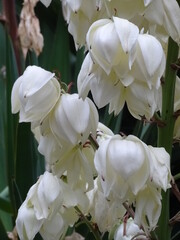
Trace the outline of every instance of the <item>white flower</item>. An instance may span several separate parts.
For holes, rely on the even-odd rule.
[[[96,132],[98,121],[98,113],[96,108],[92,101],[88,97],[84,101],[80,99],[78,94],[63,94],[61,98],[58,102],[56,106],[53,114],[51,114],[50,121],[50,126],[53,133],[56,137],[60,144],[65,142],[74,146],[78,144],[82,144],[82,145],[86,142],[91,132],[94,137],[96,136]]]
[[[133,219],[131,218],[129,218],[126,223],[121,223],[119,227],[117,229],[114,236],[114,240],[130,240],[132,239],[136,240],[140,239],[144,240],[142,239],[147,239],[146,236],[144,236],[145,233],[140,229],[138,225],[135,224]]]
[[[161,45],[159,41],[154,37],[148,34],[139,34],[136,47],[136,57],[133,65],[131,74],[137,79],[141,81],[145,82],[148,84],[149,88],[152,88],[152,85],[158,89],[160,86],[160,79],[162,76],[164,72],[165,68],[165,55]]]
[[[153,87],[150,90],[146,83],[144,83],[137,81],[135,81],[127,87],[125,87],[119,82],[117,88],[119,85],[119,94],[115,95],[114,96],[110,102],[109,111],[110,113],[114,111],[115,114],[118,114],[122,109],[126,100],[127,106],[130,112],[135,118],[140,119],[145,116],[148,119],[150,119],[158,109],[158,91],[157,89]]]
[[[74,192],[69,186],[57,177],[50,173],[46,171],[39,179],[36,184],[31,187],[24,202],[19,209],[18,214],[16,221],[16,226],[18,234],[21,240],[32,240],[39,230],[44,239],[53,240],[57,239],[58,240],[60,236],[66,232],[68,225],[72,225],[78,218],[73,207],[79,204],[85,206],[87,201],[84,197],[82,192],[78,191]]]
[[[61,210],[55,214],[51,220],[46,219],[43,224],[40,230],[40,233],[43,238],[43,240],[56,240],[63,239],[67,231],[68,227],[73,225],[78,219],[78,215],[76,214],[75,209],[71,207],[72,208],[65,209],[65,208],[63,209],[64,211]]]
[[[41,227],[43,223],[43,219],[40,219],[38,220],[35,215],[34,210],[32,207],[28,206],[27,202],[24,202],[21,206],[18,211],[18,215],[16,221],[16,227],[18,235],[21,240],[33,240],[35,236]]]
[[[107,199],[104,195],[101,186],[99,177],[97,177],[94,182],[94,187],[91,191],[87,192],[87,195],[89,199],[89,205],[88,212],[91,214],[93,222],[97,223],[98,227],[102,233],[103,232],[110,231],[112,227],[116,224],[119,219],[122,219],[126,211],[125,209],[117,199]]]
[[[113,17],[113,21],[109,19],[102,19],[95,22],[90,27],[86,37],[87,45],[93,60],[100,65],[105,72],[109,75],[113,67],[117,73],[120,78],[123,78],[128,72],[131,68],[135,57],[135,49],[137,38],[138,38],[139,30],[137,26],[126,20],[115,17]]]
[[[176,0],[169,1],[167,0],[153,0],[148,6],[146,10],[145,11],[144,16],[151,24],[155,24],[164,27],[166,31],[168,36],[171,36],[173,40],[177,42],[179,45],[180,41],[180,27],[179,29],[180,21],[180,9],[178,4]]]
[[[59,102],[57,103],[53,113],[50,116],[50,126],[52,133],[60,147],[60,152],[59,157],[52,165],[52,171],[59,176],[63,175],[67,170],[67,180],[70,185],[75,188],[79,188],[81,187],[84,189],[93,187],[94,163],[93,164],[94,151],[88,139],[88,138],[91,133],[93,137],[96,138],[96,133],[98,122],[98,113],[96,108],[92,101],[88,97],[84,101],[79,98],[78,94],[63,94]],[[58,145],[56,144],[52,146],[55,147],[54,150],[58,149]],[[43,149],[46,147],[43,143]],[[49,146],[52,150],[54,149],[50,146]],[[49,135],[50,139],[52,137]]]
[[[131,75],[127,75],[125,79],[119,79],[115,72],[112,70],[108,76],[105,71],[96,64],[93,63],[89,54],[88,53],[82,65],[80,72],[78,76],[78,91],[83,100],[87,95],[90,89],[94,100],[96,104],[99,108],[103,107],[109,103],[110,103],[109,110],[110,113],[113,112],[117,114],[121,111],[126,101],[130,113],[136,118],[139,119],[144,116],[149,120],[154,114],[154,112],[158,110],[158,99],[159,93],[155,85],[149,78],[148,85],[145,79],[144,81],[141,73],[141,79],[136,79]],[[139,77],[140,74],[135,74]],[[158,78],[158,79],[160,83],[160,79]]]
[[[101,182],[104,193],[107,198],[111,193],[123,202],[128,199],[130,199],[135,195],[143,188],[147,181],[149,177],[149,169],[150,171],[149,162],[149,155],[147,151],[147,146],[137,138],[131,135],[126,138],[123,138],[118,135],[116,135],[106,140],[101,143],[98,150],[96,151],[94,160],[96,169],[98,173],[101,178]]]
[[[98,124],[97,135],[97,139],[96,139],[98,144],[101,144],[101,142],[107,139],[112,137],[114,134],[111,130],[112,129],[110,129],[106,126],[100,122]]]
[[[145,7],[143,1],[139,0],[135,0],[131,1],[124,0],[118,1],[120,0],[106,0],[103,2],[106,2],[106,5],[110,14],[113,16],[117,16],[121,18],[123,18],[129,20],[137,16],[137,14],[142,14],[144,11]]]
[[[36,66],[28,66],[22,76],[19,77],[14,84],[12,91],[11,99],[12,107],[12,113],[16,113],[20,110],[20,117],[19,122],[33,122],[37,121],[39,122],[43,120],[52,109],[56,103],[59,98],[60,94],[60,86],[58,82],[54,77],[54,73],[52,73],[41,68]]]
[[[150,180],[154,183],[156,187],[163,189],[165,191],[169,188],[171,187],[170,182],[172,178],[170,170],[170,157],[169,155],[164,148],[155,148],[151,146],[148,146],[149,149],[151,154],[150,175]]]
[[[68,30],[72,35],[73,36],[76,48],[77,49],[85,45],[85,37],[88,30],[90,26],[93,22],[101,17],[104,12],[104,5],[103,7],[101,1],[93,0],[89,1],[89,0],[61,0],[62,4],[62,8],[64,17],[68,24]]]
[[[140,226],[142,225],[144,228],[146,232],[147,232],[154,229],[156,226],[160,216],[161,210],[161,193],[160,189],[158,189],[150,184],[148,184],[147,187],[146,187],[137,194],[136,199],[135,208],[136,206],[135,212],[135,216],[134,220],[137,225]]]

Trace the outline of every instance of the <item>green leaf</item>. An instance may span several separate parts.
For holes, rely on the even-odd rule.
[[[31,131],[30,123],[20,123],[18,126],[17,147],[16,168],[16,195],[20,202],[20,199],[24,200],[29,189],[33,184],[37,181],[38,173],[41,174],[44,170],[44,162],[40,159],[38,160],[37,146],[35,142],[34,136]],[[41,170],[41,168],[37,162],[42,161],[43,165]],[[17,204],[20,206],[21,202]],[[20,192],[20,196],[18,198],[18,196]]]
[[[5,136],[6,156],[6,166],[7,174],[9,189],[10,198],[12,203],[14,214],[15,216],[17,211],[17,210],[14,197],[12,180],[15,176],[15,160],[16,132],[17,120],[16,116],[12,115],[11,110],[11,92],[14,81],[17,79],[18,75],[17,66],[11,40],[7,32],[6,35],[6,83],[5,81],[6,87],[6,115],[7,119],[5,126]]]
[[[5,228],[2,222],[1,217],[0,220],[0,239],[3,240],[8,240],[9,239],[6,232]]]
[[[57,13],[52,16],[51,15],[51,11],[49,11],[48,19],[47,23],[45,19],[46,12],[41,7],[39,11],[41,11],[40,18],[41,20],[41,16],[43,19],[41,27],[42,33],[44,37],[44,46],[43,53],[39,56],[40,65],[46,69],[51,71],[55,71],[58,75],[59,74],[62,81],[68,83],[70,82],[70,68],[69,39],[69,35],[67,29],[67,27],[63,18],[62,13],[60,6],[57,8],[59,9]]]
[[[11,204],[9,200],[4,198],[0,196],[0,209],[8,213],[13,214],[13,209]]]

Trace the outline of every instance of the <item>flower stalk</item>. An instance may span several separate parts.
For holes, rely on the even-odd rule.
[[[95,240],[101,240],[101,237],[97,229],[95,229],[89,221],[84,215],[78,207],[76,205],[75,209],[79,215],[81,219],[85,222],[89,229],[92,233],[94,236]]]
[[[164,147],[166,150],[170,155],[171,156],[172,151],[173,137],[173,133],[175,121],[174,112],[174,96],[177,70],[173,68],[172,67],[172,63],[176,62],[178,58],[178,45],[170,38],[169,38],[167,58],[165,76],[165,81],[162,85],[162,110],[161,117],[162,121],[166,124],[162,127],[158,126],[158,147]],[[162,191],[162,210],[158,225],[157,233],[158,237],[158,239],[168,240],[170,239],[171,231],[170,227],[168,227],[169,223],[169,189],[166,193]]]

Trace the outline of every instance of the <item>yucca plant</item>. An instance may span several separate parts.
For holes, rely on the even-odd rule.
[[[104,71],[108,71],[100,61],[93,51],[96,46],[96,42],[92,36],[99,27],[98,23],[94,29],[92,25],[87,38],[87,43],[78,48],[79,44],[75,37],[68,32],[68,25],[64,19],[67,1],[53,0],[48,9],[40,1],[2,0],[0,4],[0,107],[1,111],[0,124],[0,203],[0,239],[18,239],[18,235],[15,222],[18,214],[18,210],[26,198],[28,192],[31,187],[47,169],[54,174],[53,167],[47,164],[47,159],[38,150],[38,142],[35,138],[31,123],[27,121],[19,123],[19,114],[12,114],[12,103],[11,96],[13,85],[29,65],[35,65],[55,74],[62,90],[61,94],[81,92],[77,87],[77,79],[82,77],[83,62],[89,50],[95,66],[99,64]],[[139,226],[143,232],[142,239],[176,240],[180,238],[179,222],[180,216],[179,208],[180,195],[179,191],[180,167],[179,157],[180,151],[178,133],[178,127],[175,123],[179,116],[179,109],[174,109],[174,99],[179,97],[176,93],[176,77],[179,73],[179,42],[172,39],[174,34],[167,28],[169,40],[167,45],[166,62],[166,69],[161,79],[162,93],[162,106],[149,120],[145,115],[138,119],[129,106],[127,99],[123,109],[117,112],[116,116],[108,111],[109,107],[104,104],[102,108],[98,110],[100,121],[119,136],[134,135],[146,144],[155,147],[164,148],[171,158],[171,171],[172,175],[171,186],[166,192],[162,190],[162,208],[157,226],[147,233],[142,225]],[[74,207],[79,219],[65,231],[59,239],[63,239],[67,236],[71,236],[73,232],[77,232],[87,239],[141,239],[139,235],[125,238],[126,232],[124,227],[123,232],[124,236],[118,238],[118,228],[123,221],[124,225],[129,216],[133,218],[136,204],[132,208],[124,201],[124,206],[127,214],[112,227],[101,231],[100,223],[97,223],[91,214],[85,213],[76,206]],[[114,1],[96,1],[97,6],[105,5],[105,9],[100,18],[105,18],[103,14],[107,11],[108,18],[105,23],[111,24],[116,22],[121,14],[121,7],[128,3],[123,0],[120,7],[114,8],[109,5]],[[25,4],[34,6],[30,9],[34,11],[32,17],[36,19],[33,28],[28,30],[28,25],[22,23],[26,21],[26,14],[22,16],[22,10]],[[100,161],[104,147],[98,146],[97,141],[90,135],[87,142],[83,145],[92,144],[94,151],[98,151],[94,162]],[[164,21],[170,21],[176,18],[179,26],[180,10],[171,7],[171,13]],[[90,87],[91,93],[87,96],[98,105],[98,91]],[[106,52],[109,42],[102,46],[108,34],[105,32],[98,50]],[[68,183],[68,175],[63,173],[59,177],[64,183]],[[155,0],[150,1],[139,1],[142,6],[147,7]],[[95,180],[101,170],[96,162],[96,174],[92,176]],[[38,233],[34,239],[48,239],[43,235]],[[129,11],[138,11],[133,4],[128,6]],[[162,0],[162,6],[170,6],[167,1]],[[29,239],[26,232],[21,239]],[[150,225],[147,214],[144,221]],[[114,67],[113,71],[119,74],[119,70]],[[91,118],[87,128],[94,122]],[[85,2],[84,8],[88,8],[88,1]],[[84,76],[88,77],[91,73],[87,74],[83,72]],[[41,0],[45,5],[49,2]],[[77,5],[81,5],[80,1],[76,1]],[[90,116],[94,115],[94,111],[90,112]],[[133,37],[137,28],[134,27]],[[20,32],[20,22],[23,26]],[[28,40],[28,34],[33,39]],[[101,11],[98,6],[96,12]],[[81,35],[82,28],[77,35]],[[147,55],[154,55],[150,51]],[[161,168],[158,173],[161,177]],[[174,18],[172,11],[176,13]],[[23,36],[26,41],[23,44]],[[79,124],[73,118],[74,123]],[[105,92],[109,85],[104,88]],[[73,8],[75,3],[71,2]],[[93,22],[97,20],[94,16]],[[114,86],[119,83],[115,82]],[[128,88],[129,84],[124,88]]]

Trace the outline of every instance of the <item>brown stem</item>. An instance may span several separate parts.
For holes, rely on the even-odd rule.
[[[18,70],[19,74],[21,74],[21,69],[20,52],[20,45],[18,37],[18,33],[17,28],[18,30],[16,15],[15,5],[15,1],[13,0],[2,0],[3,6],[3,16],[4,16],[6,20],[5,24],[6,23],[7,30],[11,37],[12,42],[15,54]]]

